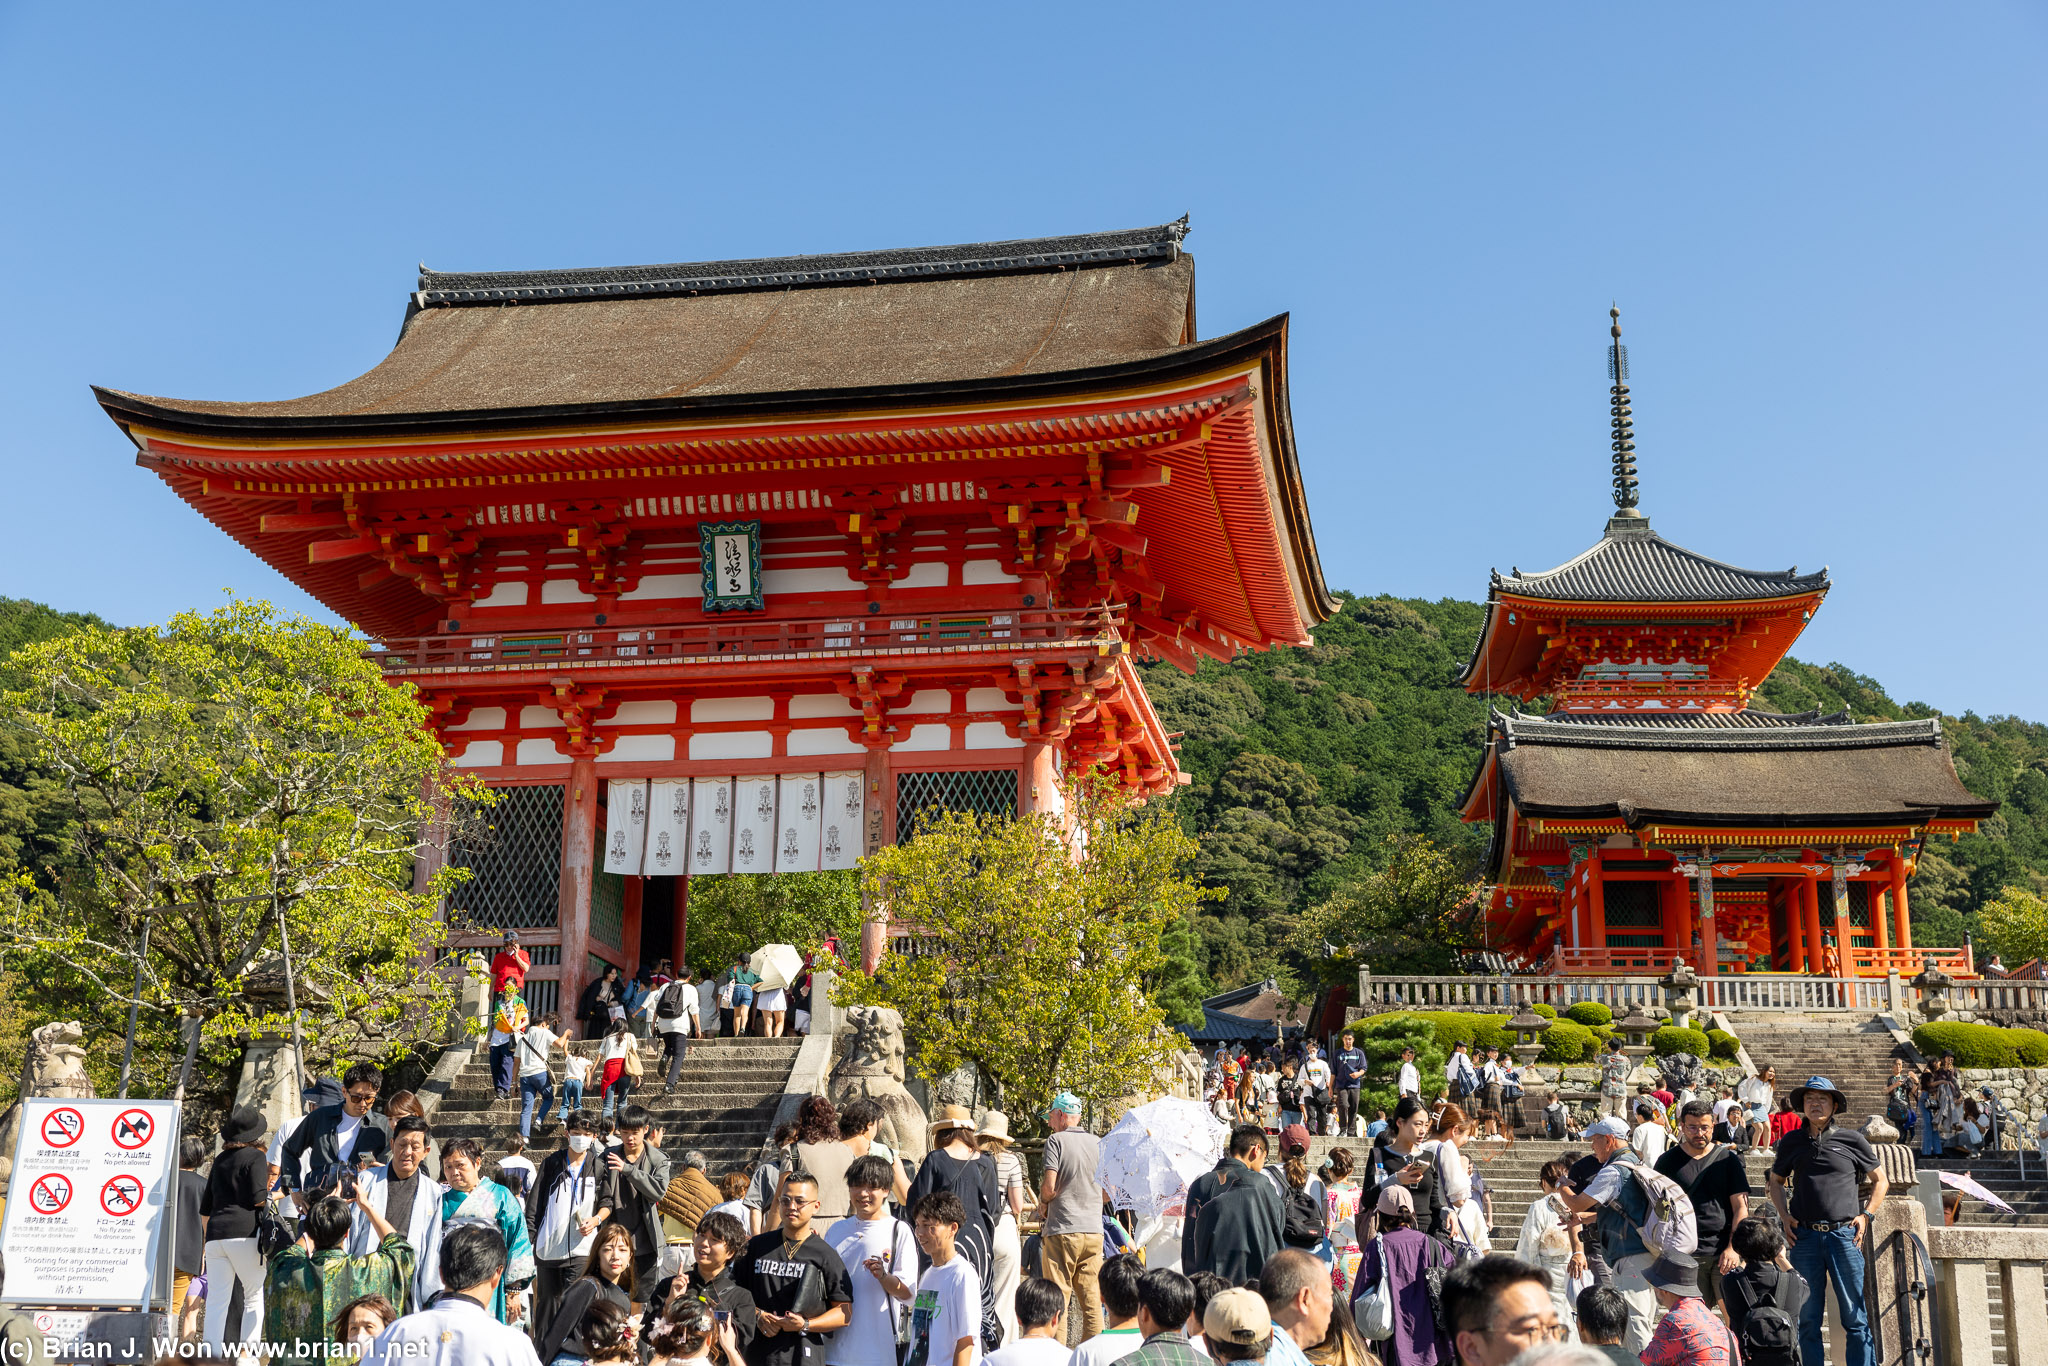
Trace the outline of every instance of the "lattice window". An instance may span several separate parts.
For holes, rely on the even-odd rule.
[[[1621,934],[1609,933],[1605,935],[1606,947],[1613,949],[1629,949],[1660,948],[1664,947],[1664,936],[1660,934]]]
[[[599,870],[593,876],[589,922],[589,932],[594,939],[615,949],[623,950],[623,917],[625,882],[622,876]]]
[[[449,893],[449,919],[485,929],[548,927],[557,925],[564,790],[559,784],[500,788],[497,802],[481,814],[486,829],[459,841],[451,852],[451,865],[471,869],[471,876]]]
[[[1603,884],[1605,927],[1610,930],[1655,927],[1662,927],[1662,910],[1658,893],[1660,884],[1647,881],[1611,881]],[[1648,945],[1631,943],[1629,947],[1662,945],[1661,935],[1650,940]],[[1614,936],[1608,935],[1610,945],[1614,945]]]
[[[925,812],[937,809],[967,813],[1008,816],[1017,813],[1018,771],[1011,768],[955,771],[907,772],[897,774],[898,833],[901,839],[913,838]]]

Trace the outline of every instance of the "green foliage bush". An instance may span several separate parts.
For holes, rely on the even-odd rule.
[[[1584,1062],[1594,1060],[1599,1042],[1594,1032],[1583,1025],[1569,1019],[1560,1019],[1543,1035],[1543,1050],[1540,1056],[1541,1062],[1561,1064]]]
[[[1543,1003],[1535,1003],[1530,1008],[1536,1015],[1555,1021],[1558,1017],[1558,1013],[1554,1007]]]
[[[1565,1013],[1567,1018],[1587,1027],[1607,1026],[1611,1024],[1613,1018],[1611,1010],[1605,1005],[1598,1002],[1587,1001],[1574,1004]]]
[[[1728,1031],[1717,1029],[1710,1029],[1705,1032],[1709,1047],[1708,1057],[1717,1060],[1732,1061],[1736,1058],[1740,1044],[1739,1038]]]
[[[1650,1040],[1653,1053],[1660,1058],[1684,1052],[1703,1059],[1708,1056],[1710,1044],[1706,1033],[1697,1029],[1666,1025],[1654,1030]]]
[[[2048,1066],[2048,1034],[2029,1029],[2008,1029],[1984,1024],[1953,1022],[1940,1022],[1918,1026],[1913,1033],[1914,1044],[1925,1057],[1936,1059],[1946,1052],[1954,1053],[1958,1068],[1994,1068],[2024,1066]]]

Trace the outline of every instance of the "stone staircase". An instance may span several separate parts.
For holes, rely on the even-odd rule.
[[[803,1039],[770,1039],[743,1037],[693,1041],[674,1092],[664,1092],[659,1042],[642,1040],[639,1050],[646,1074],[633,1099],[648,1109],[661,1132],[663,1149],[673,1158],[692,1148],[704,1152],[713,1182],[728,1170],[750,1169],[771,1128]],[[480,1049],[453,1082],[432,1119],[436,1138],[471,1137],[479,1141],[491,1158],[505,1154],[507,1138],[518,1133],[520,1098],[495,1099],[486,1050]],[[534,1161],[560,1144],[561,1126],[551,1119],[545,1130],[537,1125],[528,1147]],[[602,1101],[594,1091],[586,1093],[583,1110],[594,1118],[602,1112]],[[595,1057],[597,1042],[580,1040],[571,1045],[579,1054]]]
[[[1885,1090],[1896,1048],[1890,1032],[1875,1018],[1782,1016],[1776,1013],[1731,1016],[1730,1023],[1755,1067],[1775,1066],[1780,1096],[1817,1075],[1828,1077],[1850,1100],[1849,1116],[1857,1124],[1884,1110]]]

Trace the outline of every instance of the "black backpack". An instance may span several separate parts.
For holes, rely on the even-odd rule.
[[[1744,1366],[1797,1366],[1799,1359],[1797,1324],[1777,1302],[1788,1273],[1777,1267],[1756,1267],[1756,1274],[1747,1278],[1743,1288],[1743,1299],[1759,1298],[1747,1309],[1739,1344]],[[1762,1274],[1767,1271],[1773,1276],[1769,1290],[1763,1286]]]
[[[1309,1191],[1305,1189],[1289,1189],[1284,1201],[1283,1241],[1290,1247],[1313,1249],[1320,1246],[1326,1235],[1324,1212],[1320,1204]]]
[[[688,983],[678,981],[667,986],[659,999],[656,1009],[656,1018],[662,1020],[674,1019],[686,1013],[682,994],[693,989]]]

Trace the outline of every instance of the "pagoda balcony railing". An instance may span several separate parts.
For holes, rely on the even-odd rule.
[[[1618,1018],[1637,1005],[1648,1007],[1666,1004],[1662,975],[1427,976],[1381,975],[1361,972],[1360,1005],[1378,1014],[1393,1010],[1515,1010],[1526,1004],[1545,1003],[1561,1012],[1573,1004],[1590,1000],[1607,1006]],[[1700,979],[1697,991],[1701,1009],[1727,1011],[1880,1011],[1890,1009],[1889,979],[1839,978],[1785,974],[1743,974]],[[1901,986],[1905,997],[1912,998],[1912,988]]]
[[[1565,681],[1555,695],[1566,709],[1599,701],[1658,699],[1687,710],[1710,705],[1741,706],[1746,699],[1740,684],[1714,679],[1687,680],[1611,678],[1582,678]]]
[[[789,619],[736,616],[686,623],[486,633],[464,632],[374,641],[364,654],[388,675],[529,670],[787,659],[940,655],[996,650],[1084,648],[1103,655],[1121,652],[1124,616],[1114,609],[1091,608],[1000,612]]]
[[[1882,977],[1895,970],[1903,977],[1915,976],[1930,960],[1941,970],[1953,976],[1976,977],[1976,971],[1970,952],[1963,948],[1936,947],[1914,948],[1869,948],[1853,947],[1847,951],[1852,975]]]

